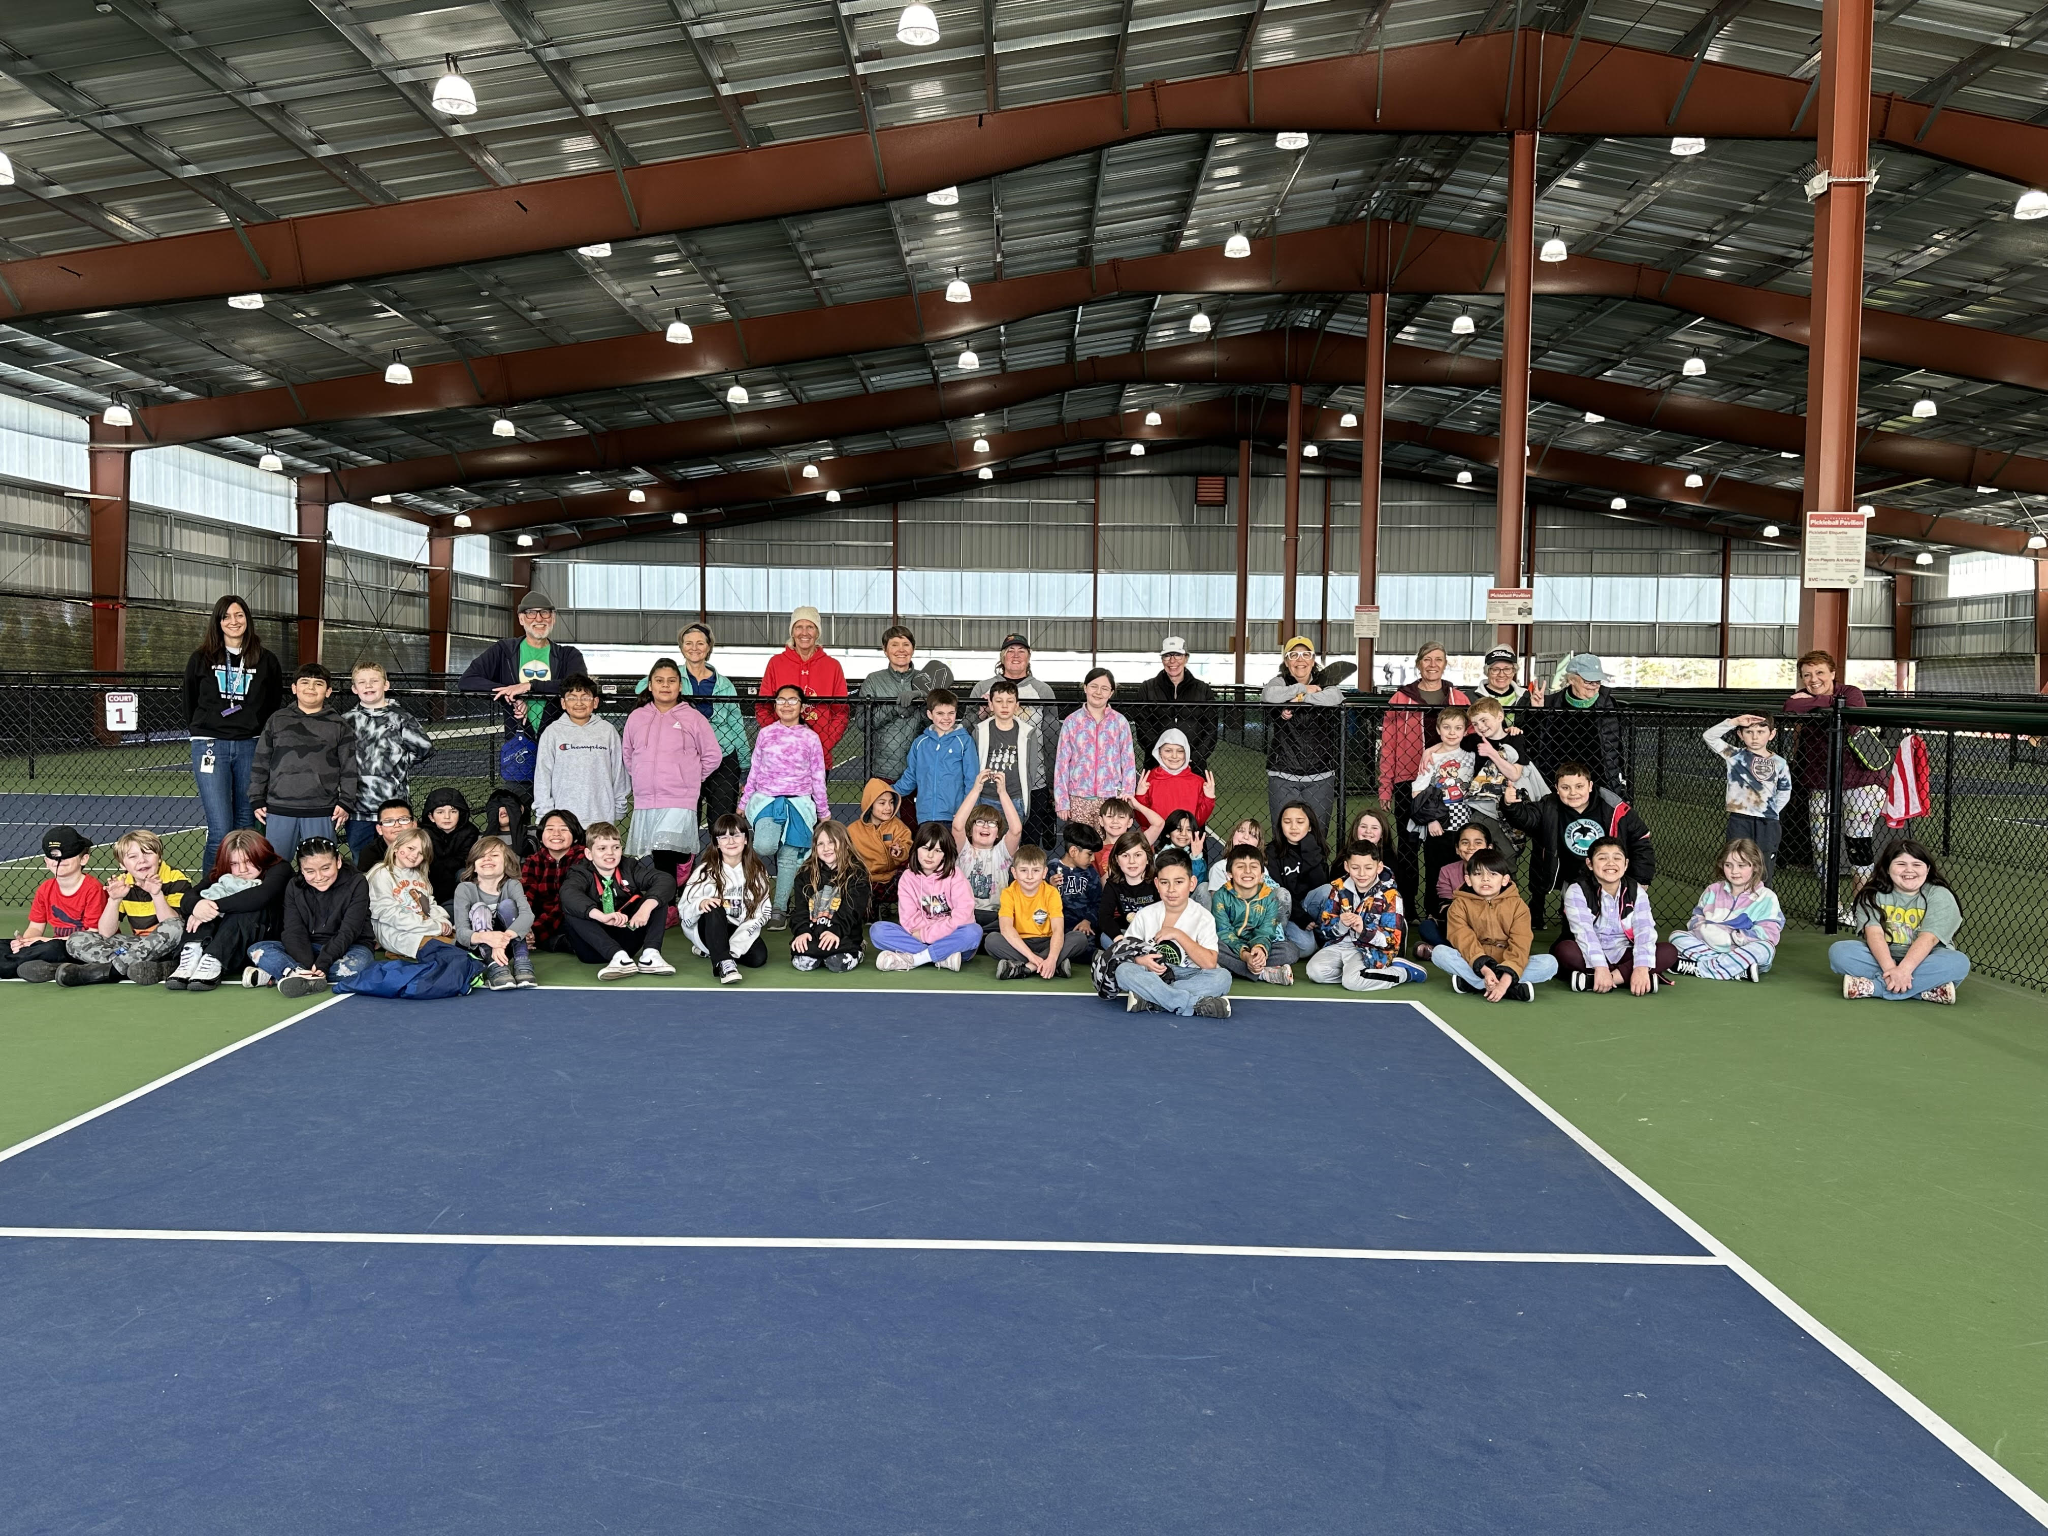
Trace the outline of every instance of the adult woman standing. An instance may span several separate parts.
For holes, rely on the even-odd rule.
[[[217,600],[203,642],[187,661],[182,692],[182,712],[189,728],[192,769],[208,830],[200,868],[212,870],[222,841],[230,830],[256,826],[249,796],[250,776],[257,738],[284,696],[280,662],[260,642],[246,600],[232,593]]]
[[[1391,852],[1396,882],[1408,912],[1420,911],[1415,858],[1423,842],[1407,830],[1413,796],[1412,783],[1426,745],[1436,740],[1434,711],[1471,702],[1466,693],[1443,680],[1449,657],[1440,643],[1428,640],[1416,651],[1415,663],[1419,677],[1393,691],[1382,723],[1379,768],[1380,801],[1392,808],[1396,825],[1389,829],[1395,840]]]
[[[675,662],[665,658],[654,663],[648,682],[650,700],[630,714],[622,734],[622,757],[632,784],[632,812],[625,852],[628,857],[647,858],[672,878],[683,861],[694,857],[699,846],[697,809],[703,782],[720,767],[722,753],[712,727],[695,709],[682,707],[682,672]]]
[[[741,784],[751,765],[751,747],[733,683],[709,663],[715,639],[707,625],[695,622],[679,632],[678,643],[684,658],[682,681],[694,709],[709,723],[723,755],[715,771],[705,776],[702,787],[704,805],[702,827],[736,812]]]
[[[1099,828],[1102,802],[1111,797],[1128,797],[1135,792],[1137,770],[1133,734],[1128,720],[1110,705],[1117,685],[1109,670],[1098,666],[1087,673],[1083,685],[1084,706],[1062,722],[1052,785],[1055,810],[1061,822],[1075,820]]]
[[[1311,809],[1318,836],[1327,837],[1336,796],[1336,782],[1342,727],[1343,688],[1326,684],[1320,676],[1311,641],[1298,635],[1285,642],[1280,673],[1261,689],[1261,701],[1272,708],[1267,713],[1267,764],[1269,788],[1269,827],[1277,829],[1283,807],[1297,800]]]

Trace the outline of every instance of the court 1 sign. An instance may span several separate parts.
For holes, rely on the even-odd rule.
[[[1360,640],[1377,639],[1380,633],[1381,611],[1379,605],[1359,605],[1354,607],[1354,639]]]
[[[1805,514],[1802,550],[1802,584],[1804,589],[1843,589],[1860,587],[1865,573],[1867,522],[1861,512],[1810,511]]]
[[[1533,623],[1533,588],[1490,588],[1487,593],[1485,622],[1492,625],[1528,625]]]
[[[110,691],[103,696],[105,728],[108,732],[121,734],[132,733],[139,730],[139,696],[131,691]]]

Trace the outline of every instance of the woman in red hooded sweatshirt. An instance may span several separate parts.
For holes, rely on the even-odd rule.
[[[792,613],[787,647],[768,661],[758,690],[763,702],[757,706],[757,720],[762,727],[775,723],[774,695],[783,686],[794,686],[808,699],[845,700],[847,688],[842,668],[820,645],[822,617],[814,606],[797,606]],[[844,702],[824,705],[805,704],[800,719],[819,736],[827,769],[832,766],[834,748],[847,729],[849,708]]]

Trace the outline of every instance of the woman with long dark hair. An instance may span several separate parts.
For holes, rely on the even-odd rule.
[[[202,644],[187,661],[182,692],[182,711],[189,730],[192,770],[208,828],[200,868],[211,871],[225,835],[231,830],[256,826],[249,796],[251,768],[258,738],[266,721],[281,705],[285,692],[279,659],[261,643],[246,599],[231,593],[216,601]]]
[[[164,983],[167,990],[210,991],[219,987],[222,976],[238,977],[249,962],[251,946],[279,936],[286,890],[294,868],[278,856],[270,842],[259,832],[239,828],[225,835],[187,924],[177,966]]]

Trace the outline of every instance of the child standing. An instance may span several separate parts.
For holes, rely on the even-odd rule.
[[[972,919],[973,895],[967,881],[958,871],[956,846],[949,828],[942,822],[923,822],[918,831],[912,863],[899,883],[899,921],[874,923],[872,934],[878,952],[877,970],[904,971],[929,963],[954,971],[978,949],[984,933]]]
[[[914,832],[897,814],[900,799],[886,780],[870,778],[862,792],[862,817],[847,830],[855,851],[865,865],[869,880],[871,913],[876,918],[888,916],[895,912],[897,879],[910,860]]]
[[[697,709],[682,702],[683,675],[673,660],[657,660],[649,672],[650,701],[629,715],[622,738],[623,761],[632,785],[633,814],[629,829],[628,854],[650,857],[672,877],[684,861],[695,857],[699,847],[698,809],[704,786],[721,767],[722,751],[712,726]]]
[[[456,942],[471,951],[485,966],[485,983],[491,990],[537,987],[529,943],[535,915],[514,873],[510,846],[494,836],[484,836],[475,844],[462,882],[458,885],[452,910]]]
[[[1021,842],[1022,822],[999,775],[984,772],[978,775],[975,784],[954,815],[952,828],[959,850],[959,867],[974,894],[976,920],[988,933],[996,931],[1002,891],[1008,883],[1014,855]],[[996,781],[1002,810],[975,802],[973,791],[992,778]]]
[[[714,977],[722,986],[741,982],[741,966],[757,969],[766,965],[767,951],[761,936],[771,914],[773,882],[764,864],[753,850],[750,831],[743,819],[730,813],[714,820],[711,830],[711,852],[696,861],[677,903],[682,925],[694,952],[711,960]]]
[[[1176,728],[1162,732],[1152,749],[1154,766],[1139,776],[1134,802],[1149,809],[1164,820],[1175,810],[1189,811],[1196,825],[1205,827],[1216,803],[1216,783],[1213,772],[1196,773],[1192,767],[1189,743],[1185,733]]]
[[[812,853],[800,870],[792,890],[790,951],[794,968],[804,972],[821,968],[838,974],[854,970],[860,962],[869,906],[869,891],[865,868],[854,851],[846,828],[828,819],[815,829]]]
[[[1228,882],[1213,893],[1211,907],[1218,933],[1220,964],[1234,975],[1275,985],[1293,985],[1292,963],[1300,957],[1298,949],[1284,936],[1284,905],[1281,894],[1265,877],[1263,854],[1255,844],[1241,844],[1231,849],[1223,861],[1231,875]]]
[[[1304,957],[1313,953],[1318,945],[1308,926],[1317,917],[1307,897],[1330,882],[1327,850],[1307,804],[1294,800],[1283,807],[1276,824],[1276,833],[1268,848],[1266,864],[1268,878],[1289,897],[1284,935]]]
[[[370,882],[346,862],[332,839],[321,837],[303,840],[298,849],[298,874],[286,884],[281,937],[252,945],[242,979],[245,988],[275,984],[281,995],[294,998],[326,990],[331,981],[349,978],[373,962],[374,931],[370,908]]]
[[[1670,944],[1680,958],[1672,968],[1676,973],[1705,979],[1758,981],[1770,968],[1782,933],[1784,915],[1777,896],[1766,883],[1766,857],[1756,843],[1744,837],[1729,841],[1719,862],[1723,879],[1708,886],[1694,907],[1688,926],[1670,934]]]
[[[1154,877],[1160,901],[1135,915],[1128,930],[1128,937],[1155,945],[1155,951],[1121,963],[1114,974],[1117,987],[1125,994],[1127,1012],[1166,1011],[1183,1017],[1230,1018],[1231,972],[1218,965],[1218,937],[1214,917],[1191,900],[1194,883],[1191,865],[1183,853],[1169,849],[1160,855]]]
[[[564,873],[559,900],[574,952],[587,963],[603,965],[597,979],[610,980],[636,974],[670,976],[676,972],[660,953],[669,908],[678,896],[675,881],[650,860],[626,858],[622,832],[610,822],[599,822],[586,829],[586,858]]]
[[[154,984],[172,971],[190,910],[197,898],[189,878],[163,861],[163,840],[156,832],[140,829],[126,833],[113,844],[122,872],[107,883],[107,903],[94,927],[76,932],[66,941],[70,961],[58,968],[54,980],[66,987],[116,982],[124,977],[140,985]]]
[[[1466,789],[1465,808],[1467,823],[1477,822],[1487,827],[1490,844],[1513,859],[1515,849],[1502,818],[1502,796],[1506,785],[1513,784],[1524,798],[1535,798],[1548,791],[1540,771],[1527,758],[1525,744],[1513,739],[1520,734],[1507,732],[1505,711],[1496,699],[1482,697],[1467,707],[1470,732],[1465,743],[1473,751],[1473,777]]]
[[[76,828],[66,825],[48,828],[42,837],[42,852],[47,873],[32,897],[28,925],[0,958],[0,980],[13,979],[37,983],[52,981],[68,957],[67,942],[74,935],[96,929],[109,900],[105,886],[84,870],[92,845]]]
[[[370,910],[377,945],[392,954],[415,960],[426,943],[454,941],[454,927],[447,910],[435,899],[429,868],[432,846],[425,831],[413,827],[390,841],[384,858],[368,875]]]
[[[331,675],[319,663],[307,663],[298,668],[293,686],[294,706],[277,711],[266,721],[253,753],[250,780],[250,804],[279,858],[290,861],[301,836],[340,835],[361,801],[356,737],[352,725],[330,707]]]
[[[557,808],[571,810],[586,826],[625,819],[630,784],[621,738],[615,727],[595,713],[601,698],[599,687],[589,676],[577,675],[562,681],[560,697],[562,713],[541,732],[536,752],[533,791],[536,816]]]
[[[1431,963],[1450,974],[1453,991],[1481,995],[1489,1002],[1508,1000],[1534,1002],[1535,986],[1556,976],[1559,962],[1549,954],[1532,954],[1533,927],[1529,908],[1513,884],[1513,862],[1498,849],[1486,848],[1474,852],[1464,863],[1465,886],[1453,899],[1447,917],[1447,939],[1432,950]]]
[[[1154,881],[1153,851],[1142,832],[1132,828],[1120,838],[1110,857],[1110,869],[1097,906],[1095,924],[1101,947],[1107,948],[1124,935],[1132,918],[1159,900]]]
[[[357,812],[347,824],[347,841],[351,858],[360,865],[365,851],[379,840],[375,816],[363,811],[388,801],[410,801],[409,774],[434,756],[434,744],[419,719],[389,698],[389,675],[379,662],[357,662],[351,673],[351,688],[358,702],[341,717],[355,733],[359,782]]]
[[[537,846],[520,862],[519,882],[534,915],[528,941],[531,949],[539,951],[570,950],[570,944],[565,934],[559,897],[562,881],[570,869],[585,857],[583,826],[571,812],[556,809],[541,821]]]
[[[1523,801],[1515,784],[1503,786],[1503,812],[1511,826],[1529,837],[1531,849],[1530,900],[1537,923],[1543,923],[1549,892],[1567,888],[1586,874],[1586,858],[1595,841],[1604,837],[1618,841],[1624,851],[1631,883],[1647,888],[1655,876],[1656,860],[1649,829],[1628,803],[1608,788],[1596,791],[1590,770],[1569,760],[1557,766],[1554,791],[1533,802]]]
[[[805,695],[793,684],[785,684],[774,694],[774,722],[761,728],[755,741],[751,768],[741,794],[741,804],[752,831],[754,852],[765,862],[775,860],[775,910],[768,923],[772,927],[786,927],[789,894],[798,867],[811,845],[811,828],[830,815],[824,750],[818,734],[803,722]]]
[[[1439,740],[1423,752],[1410,788],[1412,798],[1409,830],[1424,833],[1425,892],[1433,888],[1441,866],[1450,861],[1454,835],[1470,818],[1466,802],[1475,773],[1476,755],[1465,743],[1470,718],[1462,706],[1440,710],[1435,722]]]
[[[1069,914],[1068,927],[1071,934],[1087,937],[1092,947],[1096,939],[1094,920],[1101,901],[1103,883],[1095,861],[1102,848],[1100,830],[1086,823],[1070,822],[1065,825],[1062,857],[1048,872],[1048,878],[1060,891],[1063,912]]]
[[[1891,846],[1857,894],[1852,914],[1862,937],[1834,942],[1829,949],[1830,968],[1843,976],[1844,997],[1901,1001],[1911,999],[1954,1005],[1959,984],[1970,972],[1970,960],[1953,946],[1963,918],[1955,893],[1940,873],[1929,850],[1917,841],[1905,840]]]
[[[1343,878],[1333,883],[1316,919],[1319,948],[1308,958],[1308,979],[1322,984],[1339,983],[1348,991],[1377,991],[1425,978],[1422,968],[1400,957],[1405,935],[1405,916],[1394,877],[1377,845],[1354,842],[1345,848]]]
[[[1635,996],[1649,995],[1661,985],[1660,973],[1671,969],[1678,961],[1675,949],[1659,942],[1646,885],[1631,877],[1628,853],[1619,838],[1601,837],[1587,850],[1585,874],[1566,887],[1563,906],[1569,932],[1554,943],[1551,951],[1574,991],[1608,993],[1623,985]]]
[[[1762,878],[1767,883],[1774,874],[1776,853],[1781,839],[1780,813],[1792,794],[1792,779],[1787,761],[1770,749],[1776,730],[1764,716],[1749,714],[1729,718],[1703,732],[1705,743],[1726,762],[1727,840],[1745,839],[1755,844],[1763,856]],[[1737,743],[1727,740],[1732,731]]]
[[[1017,683],[1000,675],[987,686],[987,716],[973,731],[977,758],[984,772],[998,774],[1028,831],[1035,814],[1039,817],[1044,833],[1041,844],[1050,844],[1053,826],[1049,793],[1042,787],[1034,800],[1032,784],[1045,784],[1046,768],[1040,761],[1039,734],[1029,719],[1022,715]],[[983,803],[994,803],[995,797],[991,791],[983,790]]]
[[[1021,845],[1012,864],[1013,879],[1003,892],[998,917],[998,930],[987,937],[984,947],[995,960],[997,981],[1035,975],[1043,979],[1071,976],[1071,960],[1093,948],[1092,936],[1067,931],[1060,890],[1048,878],[1047,854],[1035,845]]]
[[[921,803],[919,813],[923,819],[953,822],[984,782],[972,735],[957,726],[958,698],[949,688],[933,688],[926,698],[926,713],[930,723],[910,747],[905,771],[893,786],[899,797],[916,797]]]
[[[433,791],[426,799],[423,831],[429,840],[430,854],[427,871],[434,899],[444,904],[451,902],[478,835],[466,797],[457,788],[446,787]]]

